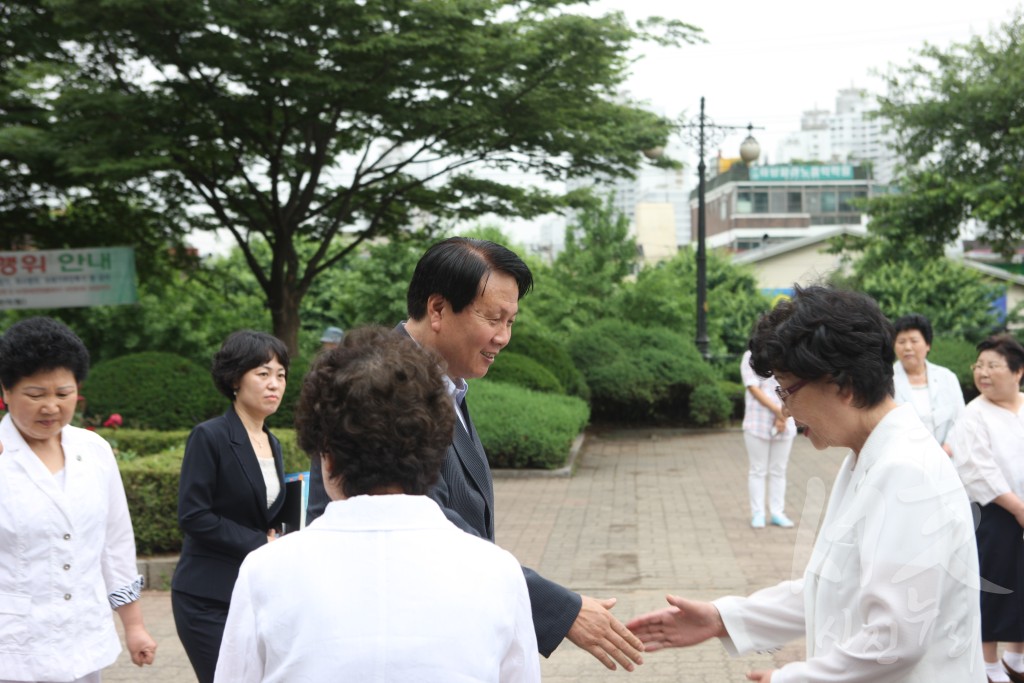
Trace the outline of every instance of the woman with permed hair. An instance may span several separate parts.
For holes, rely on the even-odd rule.
[[[1024,544],[1021,537],[1024,526],[1024,394],[1020,391],[1024,376],[1024,348],[1010,333],[992,335],[977,345],[978,356],[972,367],[974,381],[980,395],[969,403],[953,432],[954,461],[970,498],[980,506],[976,535],[981,576],[990,588],[981,593],[981,642],[989,679],[993,683],[1024,683]],[[999,643],[1006,643],[1002,660],[999,655]]]
[[[816,448],[839,447],[850,450],[835,480],[809,562],[801,576],[743,597],[725,597],[706,603],[669,595],[670,607],[635,619],[629,623],[651,652],[666,647],[692,645],[717,636],[732,654],[776,649],[795,639],[806,639],[806,659],[775,668],[750,671],[746,678],[763,683],[865,683],[943,681],[985,683],[985,672],[979,650],[978,563],[970,504],[949,458],[909,405],[897,405],[893,398],[894,329],[870,296],[824,287],[796,287],[794,297],[759,319],[750,343],[753,369],[761,376],[774,376],[780,383],[775,392]]]
[[[455,681],[532,682],[540,680],[539,658],[525,579],[520,566],[511,554],[454,526],[426,492],[436,480],[450,441],[455,418],[439,358],[410,339],[382,327],[351,330],[335,349],[321,352],[305,379],[296,421],[299,444],[319,463],[330,502],[322,515],[305,528],[251,554],[243,563],[232,598],[216,675],[217,683],[252,683],[268,680],[292,681],[369,680],[384,682],[448,683]]]
[[[178,521],[184,535],[182,551],[172,581],[172,606],[177,633],[200,683],[212,682],[232,591],[243,559],[252,551],[273,541],[278,536],[278,514],[284,509],[285,495],[282,449],[278,440],[267,428],[264,421],[277,411],[285,392],[289,359],[287,348],[279,339],[262,332],[244,330],[231,333],[213,359],[212,374],[215,387],[231,401],[231,407],[221,416],[197,425],[187,440],[179,484]]]
[[[121,648],[110,610],[120,617],[132,661],[139,666],[153,663],[156,645],[144,626],[140,604],[142,578],[137,571],[134,536],[121,477],[110,445],[96,433],[71,426],[77,404],[79,387],[89,368],[89,353],[80,339],[64,325],[50,318],[34,317],[13,324],[0,339],[0,385],[8,412],[0,422],[0,573],[0,679],[5,683],[13,681],[99,683],[101,670],[115,662]]]

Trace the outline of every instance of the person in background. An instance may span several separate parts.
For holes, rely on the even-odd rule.
[[[750,345],[755,372],[779,380],[777,393],[817,450],[838,446],[850,449],[833,485],[820,530],[803,576],[743,597],[726,597],[706,603],[668,595],[669,608],[638,617],[628,623],[650,650],[696,644],[717,636],[732,654],[774,649],[801,637],[806,642],[806,660],[787,663],[779,669],[750,671],[746,678],[761,683],[862,683],[946,681],[985,683],[981,653],[970,642],[979,636],[978,564],[970,505],[953,465],[909,405],[898,406],[892,397],[894,350],[892,325],[867,295],[823,287],[796,287],[793,300],[781,302],[757,323]]]
[[[791,528],[795,524],[785,515],[786,470],[797,428],[792,418],[785,414],[782,402],[775,393],[778,383],[774,377],[759,377],[750,366],[751,353],[748,349],[742,357],[740,365],[741,378],[746,389],[743,427],[745,443],[749,460],[748,487],[751,515],[751,528],[765,528],[765,498],[766,478],[768,485],[768,501],[771,524],[784,528]]]
[[[281,444],[265,425],[265,420],[278,409],[286,388],[289,355],[283,342],[267,333],[245,330],[231,333],[213,359],[212,376],[217,389],[232,402],[225,414],[197,425],[188,437],[181,469],[177,517],[184,536],[182,551],[172,581],[172,607],[177,632],[200,683],[212,682],[229,603],[240,565],[248,553],[276,539],[275,517],[284,507],[284,476]]]
[[[320,339],[321,345],[321,350],[325,350],[335,348],[340,343],[344,336],[344,332],[341,328],[333,326],[328,326],[325,330]]]
[[[67,327],[51,318],[35,317],[16,322],[0,338],[0,386],[8,412],[0,422],[0,624],[0,681],[99,683],[101,670],[115,662],[121,648],[111,613],[116,612],[122,622],[130,658],[138,666],[153,663],[157,646],[144,624],[140,603],[142,578],[137,571],[135,541],[125,493],[112,448],[100,435],[70,425],[77,405],[79,385],[87,376],[90,355],[81,340]]]
[[[438,358],[409,339],[379,327],[353,329],[337,348],[320,354],[304,380],[297,418],[298,443],[321,465],[323,481],[332,502],[306,530],[286,537],[247,556],[232,596],[215,679],[221,683],[258,683],[262,681],[378,681],[382,683],[448,683],[452,681],[540,682],[540,668],[526,583],[520,565],[510,553],[453,525],[426,492],[437,478],[451,438],[455,415]],[[323,577],[329,577],[330,590],[323,590]]]
[[[954,430],[953,443],[954,462],[970,498],[981,506],[976,534],[981,576],[986,583],[980,597],[982,649],[989,680],[995,683],[1010,681],[1024,683],[1024,487],[1024,395],[1020,390],[1024,369],[1024,347],[1007,333],[987,338],[976,346],[979,354],[972,367],[975,384],[981,394],[968,404]],[[998,657],[999,642],[1007,643],[1002,664]]]
[[[896,333],[895,350],[898,361],[895,365],[894,382],[896,403],[909,403],[946,452],[951,453],[949,442],[952,427],[964,408],[965,402],[958,378],[951,370],[927,361],[933,337],[932,325],[924,315],[910,314],[899,318],[893,323]]]
[[[466,380],[483,377],[510,339],[520,300],[532,287],[532,273],[517,254],[491,241],[453,237],[430,246],[417,264],[406,295],[409,318],[394,330],[439,355],[446,365],[446,385],[457,414],[452,439],[437,483],[427,494],[437,502],[449,520],[468,533],[495,541],[493,479],[487,458],[468,409]],[[582,596],[524,567],[533,613],[533,621],[540,653],[548,657],[566,637],[613,670],[617,663],[630,671],[642,662],[642,643],[610,613],[616,601]],[[311,463],[307,524],[323,512],[327,498],[317,463]]]

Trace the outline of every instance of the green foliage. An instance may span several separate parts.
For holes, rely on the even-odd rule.
[[[975,347],[976,343],[981,341],[982,337],[972,340],[968,340],[943,336],[935,336],[928,357],[928,361],[947,368],[956,375],[965,397],[968,402],[979,394],[974,382],[973,372],[970,367],[977,359],[978,353]]]
[[[565,342],[560,342],[554,334],[545,331],[541,323],[519,320],[515,325],[511,340],[499,358],[503,358],[510,352],[530,358],[540,364],[552,374],[565,393],[589,400],[589,388],[582,373],[575,365],[567,350]],[[494,378],[494,370],[499,367],[497,362],[488,373],[488,378]]]
[[[742,419],[745,409],[745,399],[746,389],[742,383],[726,380],[719,381],[719,387],[722,393],[731,404],[731,409],[730,418],[735,419]]]
[[[892,319],[911,313],[919,313],[929,318],[936,333],[945,336],[966,339],[980,339],[998,328],[1001,323],[991,304],[1003,293],[1003,286],[987,280],[981,273],[941,256],[928,256],[926,247],[916,240],[896,246],[886,237],[870,235],[851,246],[863,250],[861,257],[854,262],[851,276],[834,277],[834,284],[861,291],[873,297],[886,315]]]
[[[486,451],[491,466],[497,468],[530,468],[555,469],[564,466],[573,441],[588,423],[589,411],[585,402],[575,397],[535,392],[512,385],[486,381],[472,381],[470,402],[474,422]]]
[[[537,361],[529,357],[508,351],[503,351],[486,375],[485,381],[511,384],[544,393],[565,394],[565,390],[554,374]]]
[[[549,180],[630,174],[642,161],[638,151],[663,145],[674,125],[620,94],[637,42],[677,45],[697,39],[696,29],[678,21],[651,19],[634,29],[621,13],[577,13],[569,0],[532,0],[512,5],[503,0],[361,2],[312,0],[300,4],[257,1],[244,5],[182,0],[171,5],[131,0],[110,4],[79,0],[40,4],[33,0],[9,0],[2,14],[16,28],[0,59],[0,152],[18,172],[18,197],[10,209],[22,214],[66,197],[91,198],[103,191],[122,207],[136,207],[148,219],[137,224],[157,242],[179,230],[227,229],[236,241],[270,312],[274,332],[296,351],[302,301],[319,276],[346,261],[365,240],[396,235],[428,220],[437,225],[487,215],[532,217],[573,205],[574,196],[496,179],[493,168],[525,171]],[[256,235],[274,246],[269,265],[256,258],[252,249]],[[51,194],[35,194],[34,188],[55,188]],[[112,231],[132,225],[121,219]]]
[[[693,250],[684,249],[671,259],[640,271],[634,283],[625,283],[616,294],[610,308],[612,314],[639,325],[661,326],[675,331],[692,341],[696,336],[696,255]],[[761,314],[769,308],[769,301],[759,290],[756,279],[748,269],[733,265],[727,256],[709,251],[707,261],[707,324],[712,356],[740,356],[746,348],[753,325]]]
[[[190,430],[178,430],[160,431],[145,429],[121,428],[108,428],[98,427],[95,431],[109,443],[121,460],[121,452],[133,453],[137,457],[145,457],[155,455],[162,452],[176,449],[183,451]]]
[[[161,352],[143,352],[100,363],[94,366],[82,388],[82,393],[86,398],[86,419],[100,422],[113,413],[121,413],[126,426],[134,428],[173,430],[190,429],[195,425],[224,411],[229,402],[216,391],[208,371],[184,358]]]
[[[182,539],[178,523],[177,510],[178,490],[183,448],[176,448],[163,453],[119,463],[120,472],[124,486],[134,530],[137,555],[142,556],[180,552]]]
[[[591,406],[595,420],[615,423],[636,423],[705,424],[721,422],[728,418],[732,408],[719,385],[715,371],[700,357],[692,343],[671,330],[607,319],[597,323],[588,330],[573,336],[570,342],[570,352],[576,363],[583,371],[591,390]],[[694,388],[707,384],[712,389],[693,395]]]
[[[957,237],[961,220],[970,217],[986,223],[985,239],[1002,252],[1010,254],[1024,235],[1024,171],[1019,161],[1024,155],[1024,121],[1020,105],[1024,98],[1024,21],[1019,9],[1011,19],[989,35],[945,48],[929,45],[920,51],[920,62],[893,69],[888,77],[887,96],[880,98],[881,114],[889,119],[897,133],[897,151],[904,156],[905,166],[898,182],[903,192],[870,201],[868,211],[880,231],[898,243],[901,237],[923,237],[936,251]]]

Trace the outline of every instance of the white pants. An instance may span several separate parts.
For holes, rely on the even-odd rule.
[[[757,437],[745,432],[744,437],[749,460],[748,486],[751,512],[751,516],[765,515],[765,480],[768,479],[769,515],[784,515],[786,482],[786,470],[793,442],[793,437],[767,440]]]

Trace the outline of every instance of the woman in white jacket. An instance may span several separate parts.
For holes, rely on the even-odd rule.
[[[778,396],[817,449],[835,446],[851,449],[833,485],[825,516],[809,562],[801,577],[740,597],[699,602],[669,595],[671,607],[636,618],[627,625],[644,641],[647,652],[666,647],[692,645],[717,636],[732,653],[771,650],[797,638],[806,638],[806,661],[791,662],[779,669],[751,671],[747,678],[762,683],[921,683],[939,681],[986,682],[979,648],[971,639],[979,637],[978,568],[970,505],[952,463],[909,406],[897,406],[892,397],[893,328],[872,299],[862,294],[820,287],[798,288],[792,301],[782,303],[759,321],[751,341],[752,365],[761,376],[773,375],[779,382]]]
[[[111,610],[121,618],[132,661],[140,666],[153,663],[156,645],[144,627],[139,602],[142,577],[137,572],[133,532],[123,486],[111,448],[99,435],[70,425],[77,404],[78,387],[88,371],[89,354],[79,338],[64,325],[49,318],[31,318],[12,325],[0,339],[0,383],[8,412],[0,424],[0,569],[0,683],[15,681],[99,683],[101,669],[113,663],[121,650]]]
[[[948,369],[927,361],[933,337],[932,326],[927,318],[916,313],[899,317],[894,323],[896,335],[895,348],[898,363],[894,365],[894,382],[896,403],[910,403],[921,420],[948,454],[952,453],[949,442],[953,426],[965,407],[963,393],[957,376]]]

